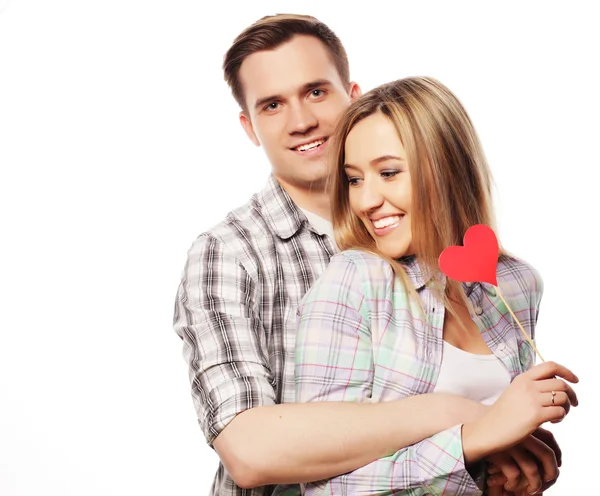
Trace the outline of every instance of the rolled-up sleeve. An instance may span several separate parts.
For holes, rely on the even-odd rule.
[[[223,429],[238,413],[254,407],[275,403],[273,379],[267,360],[262,350],[266,349],[260,320],[254,311],[255,289],[254,284],[244,268],[222,242],[208,235],[202,235],[190,248],[183,276],[176,297],[174,316],[174,330],[183,340],[183,354],[188,364],[193,398],[198,420],[210,446]]]
[[[298,310],[298,331],[295,368],[296,400],[300,402],[321,401],[371,401],[374,376],[374,362],[370,328],[369,299],[369,287],[354,262],[340,255],[333,258],[327,270],[305,296]],[[465,468],[462,448],[461,425],[458,425],[347,474],[325,480],[302,485],[306,495],[350,494],[355,495],[477,495],[482,493]]]

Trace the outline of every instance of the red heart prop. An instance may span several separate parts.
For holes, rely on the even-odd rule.
[[[463,282],[486,282],[497,286],[496,274],[499,251],[497,238],[493,230],[486,225],[478,224],[469,228],[464,236],[464,246],[451,246],[445,249],[441,254],[438,261],[441,271],[448,277]]]

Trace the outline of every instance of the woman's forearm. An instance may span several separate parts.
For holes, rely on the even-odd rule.
[[[216,439],[214,446],[225,466],[237,484],[243,487],[253,487],[270,484],[306,482],[329,478],[351,471],[420,441],[457,424],[472,421],[482,416],[487,407],[467,399],[450,394],[437,393],[412,396],[395,401],[375,403],[335,402],[294,403],[259,407],[238,414]]]

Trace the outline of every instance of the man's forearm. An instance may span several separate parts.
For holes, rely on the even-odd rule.
[[[306,482],[329,478],[351,471],[420,441],[454,425],[479,418],[487,408],[483,405],[457,396],[439,393],[412,396],[397,401],[377,403],[331,402],[297,403],[257,407],[238,414],[215,440],[214,446],[225,466],[236,482],[243,487],[253,487],[270,484]]]

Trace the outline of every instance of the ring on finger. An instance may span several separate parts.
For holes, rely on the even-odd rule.
[[[551,402],[552,406],[555,406],[555,399],[556,393],[553,389],[551,392]]]

